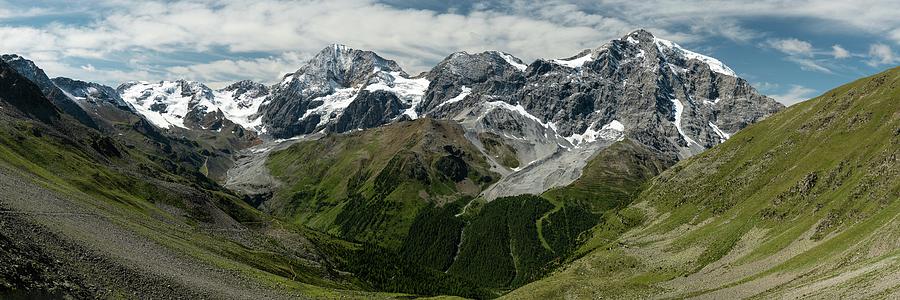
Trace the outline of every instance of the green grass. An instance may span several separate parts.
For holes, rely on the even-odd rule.
[[[897,223],[892,221],[900,212],[900,166],[895,159],[900,153],[900,86],[900,67],[845,85],[812,100],[794,105],[786,110],[741,131],[723,144],[680,163],[653,179],[634,201],[641,204],[603,217],[606,221],[595,229],[594,238],[605,236],[603,240],[587,242],[596,248],[574,263],[572,267],[541,282],[534,283],[513,294],[568,295],[590,295],[587,291],[572,285],[553,285],[549,282],[572,281],[588,286],[616,284],[609,288],[621,289],[620,298],[636,285],[645,287],[636,293],[652,293],[657,283],[669,280],[674,276],[687,276],[730,254],[752,229],[762,230],[763,235],[730,264],[730,269],[761,261],[780,253],[806,236],[815,246],[800,253],[790,253],[785,262],[766,267],[746,275],[736,282],[723,282],[717,288],[684,292],[683,296],[696,295],[755,280],[774,274],[794,274],[808,272],[809,278],[854,268],[878,253],[896,251],[888,240]],[[654,246],[664,251],[661,256],[684,263],[671,270],[650,265],[637,268],[630,282],[621,282],[619,272],[599,271],[580,272],[577,266],[592,263],[600,257],[624,255],[618,243],[642,239],[648,241],[627,246],[640,248]],[[619,239],[623,229],[632,228],[626,241]],[[871,249],[866,245],[881,245],[886,248]],[[699,248],[701,253],[695,256],[689,252]]]
[[[552,253],[543,247],[537,237],[536,220],[552,208],[552,204],[537,196],[525,195],[521,196],[499,198],[486,204],[477,216],[470,220],[466,227],[458,257],[450,268],[448,272],[479,282],[488,287],[500,289],[518,286],[538,278],[546,272],[547,265],[552,259]]]
[[[267,166],[275,177],[287,184],[267,204],[275,215],[293,219],[298,223],[352,240],[377,244],[397,251],[402,246],[411,226],[419,214],[434,206],[442,206],[475,195],[497,178],[477,149],[464,138],[462,129],[451,123],[423,119],[354,133],[327,136],[317,141],[302,142],[270,155]]]
[[[516,168],[520,166],[515,148],[503,143],[502,137],[492,133],[479,133],[478,138],[488,155],[492,156],[497,162],[506,167],[511,168]]]

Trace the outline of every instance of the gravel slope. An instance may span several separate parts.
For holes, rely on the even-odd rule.
[[[122,224],[123,219],[133,223],[149,221],[109,206],[102,209],[62,196],[38,185],[8,169],[0,167],[0,243],[3,247],[0,253],[0,295],[14,296],[14,289],[32,296],[45,293],[53,298],[68,296],[76,298],[106,298],[113,297],[163,299],[281,299],[298,297],[276,288],[263,286],[239,273],[208,265],[159,244]]]

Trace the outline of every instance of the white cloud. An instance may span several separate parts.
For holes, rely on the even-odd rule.
[[[634,19],[647,20],[657,23],[678,24],[702,16],[706,18],[713,18],[724,21],[760,17],[794,18],[803,19],[810,24],[814,23],[818,30],[853,32],[861,30],[869,33],[882,34],[900,28],[900,20],[897,16],[897,11],[900,11],[900,1],[892,0],[864,0],[854,1],[808,0],[789,1],[779,0],[738,1],[706,0],[691,1],[681,0],[638,1],[623,0],[608,0],[596,5],[595,9],[612,11],[630,20]],[[895,40],[900,42],[900,36]]]
[[[167,56],[177,57],[177,53],[213,53],[263,53],[280,58],[285,51],[311,55],[331,43],[344,43],[353,48],[373,50],[388,58],[396,60],[411,73],[425,71],[452,52],[495,50],[507,51],[527,60],[543,57],[568,57],[585,48],[595,47],[636,27],[613,18],[590,15],[575,15],[566,20],[560,17],[562,12],[548,12],[547,18],[535,18],[486,10],[474,11],[464,15],[412,9],[400,9],[367,1],[290,1],[274,0],[252,1],[235,0],[207,1],[138,1],[116,0],[102,3],[108,6],[101,18],[84,25],[68,25],[55,23],[39,28],[20,26],[0,27],[0,49],[33,57],[35,52],[50,51],[61,57],[101,59],[116,55],[125,56],[148,51],[158,53],[142,63],[154,64],[153,57]],[[256,77],[263,68],[270,74],[275,67],[272,63],[291,63],[281,68],[297,69],[299,62],[267,59],[236,61],[223,56],[222,60],[204,63],[189,62],[148,74],[185,76],[188,71],[205,72],[193,76],[213,80],[224,80],[227,74],[238,76],[248,72]],[[242,66],[251,69],[238,72]],[[130,67],[140,67],[132,63]]]
[[[811,43],[794,38],[790,38],[786,39],[768,39],[765,44],[767,46],[783,53],[787,54],[786,60],[798,64],[802,70],[821,72],[828,74],[834,74],[831,70],[823,65],[820,61],[815,58],[816,54],[819,54]]]
[[[824,66],[819,62],[813,59],[792,56],[786,57],[786,60],[799,64],[801,69],[809,71],[815,71],[824,73],[829,74],[833,74],[833,72],[828,68]]]
[[[223,87],[237,79],[249,79],[261,82],[269,82],[274,80],[287,73],[293,72],[307,58],[295,52],[288,52],[278,57],[272,57],[243,60],[219,60],[207,63],[179,66],[167,68],[167,73],[180,78],[205,82],[211,87],[216,88]]]
[[[757,82],[752,84],[756,89],[763,93],[771,91],[780,87],[780,84],[776,83],[768,82],[762,81],[764,82]]]
[[[93,65],[89,64],[79,67],[82,69],[88,72],[92,72],[96,71],[96,69]]]
[[[769,96],[786,105],[792,105],[809,99],[816,91],[816,90],[799,85],[792,85],[791,88],[784,93]]]
[[[812,46],[809,42],[800,40],[795,38],[791,38],[787,39],[772,39],[767,41],[767,44],[771,47],[782,52],[790,55],[807,56],[812,56],[814,50]]]
[[[900,28],[897,28],[889,33],[889,35],[896,43],[900,44]]]
[[[900,62],[900,58],[899,58],[894,54],[892,49],[887,45],[878,43],[870,45],[869,54],[870,59],[867,62],[870,66],[875,67],[883,65],[887,65],[896,63]]]
[[[95,19],[72,24],[59,21],[37,27],[18,25],[0,25],[0,49],[33,57],[56,57],[50,61],[58,70],[77,71],[84,61],[65,68],[58,66],[72,58],[109,60],[112,56],[123,64],[119,73],[111,73],[109,69],[99,69],[84,76],[87,80],[116,80],[113,76],[146,75],[148,80],[166,79],[170,76],[189,76],[204,80],[217,81],[266,76],[299,67],[299,63],[285,59],[285,53],[309,56],[330,43],[344,43],[354,48],[369,49],[397,61],[411,73],[423,72],[454,51],[503,50],[524,59],[568,57],[585,48],[595,47],[641,26],[658,35],[688,45],[704,41],[728,40],[742,43],[757,42],[768,34],[747,27],[746,21],[761,17],[794,18],[817,21],[821,30],[857,30],[886,37],[900,43],[900,2],[892,0],[835,1],[815,0],[803,1],[763,0],[750,2],[661,0],[652,2],[613,0],[599,2],[581,1],[517,1],[473,5],[473,9],[464,13],[399,8],[367,0],[154,0],[99,0],[77,6]],[[792,56],[791,60],[807,70],[831,72],[816,56],[815,48],[808,42],[796,39],[775,40],[779,50]],[[23,11],[33,15],[57,13],[41,8],[18,8],[0,0],[0,20]],[[173,62],[183,53],[210,53],[221,56]],[[230,57],[264,56],[259,59],[235,59]],[[834,46],[828,56],[839,57]],[[78,77],[79,73],[67,73],[62,75]],[[291,64],[278,69],[277,63]],[[42,67],[46,62],[35,59]]]
[[[832,50],[831,55],[836,59],[840,59],[847,58],[851,56],[850,52],[845,49],[840,45],[836,44],[832,46]]]

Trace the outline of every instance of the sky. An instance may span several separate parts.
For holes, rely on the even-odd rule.
[[[671,0],[647,1],[610,0],[596,1],[473,1],[339,0],[317,1],[283,0],[78,0],[0,0],[0,53],[16,53],[34,61],[52,77],[63,76],[115,86],[127,81],[198,80],[216,89],[243,78],[273,84],[329,44],[338,43],[357,49],[371,50],[398,63],[411,75],[426,71],[452,52],[506,51],[527,62],[540,58],[564,58],[603,44],[641,27],[661,38],[675,41],[685,48],[720,59],[760,91],[788,105],[808,99],[842,84],[900,64],[900,0],[816,1],[759,0],[755,1]]]

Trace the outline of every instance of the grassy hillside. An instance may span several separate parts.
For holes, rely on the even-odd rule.
[[[8,81],[17,77],[14,73],[3,73],[0,88],[0,245],[0,299],[20,295],[45,295],[49,298],[79,297],[85,295],[95,295],[102,298],[126,298],[136,294],[157,298],[237,298],[250,294],[266,298],[318,297],[380,298],[408,294],[432,295],[455,294],[470,297],[484,297],[489,294],[467,281],[408,262],[399,254],[373,245],[350,242],[271,217],[255,209],[199,172],[195,166],[204,157],[192,151],[197,146],[194,141],[166,136],[154,131],[142,131],[140,127],[110,136],[79,124],[53,107],[36,88],[25,81]]]
[[[475,278],[485,286],[503,290],[515,288],[543,277],[550,272],[585,252],[596,244],[596,240],[602,241],[610,230],[621,230],[614,225],[604,221],[619,218],[618,210],[628,205],[648,179],[658,174],[670,163],[663,160],[644,146],[629,140],[624,140],[613,145],[594,156],[584,169],[581,177],[570,185],[550,190],[540,196],[528,195],[500,198],[488,203],[476,202],[468,206],[462,218],[466,221],[458,254],[448,272],[468,278]]]
[[[460,127],[449,122],[422,119],[348,134],[327,136],[319,140],[302,142],[270,155],[266,165],[283,184],[273,197],[261,206],[264,210],[333,235],[366,243],[374,243],[396,252],[405,259],[432,270],[468,279],[482,287],[501,292],[539,279],[574,256],[579,246],[591,244],[591,229],[600,224],[606,215],[615,216],[618,208],[626,206],[639,190],[641,185],[670,164],[659,159],[652,151],[631,141],[620,142],[596,155],[588,165],[582,178],[569,186],[550,191],[543,196],[506,197],[489,202],[474,198],[498,176],[490,172],[482,154],[465,138]],[[491,144],[491,155],[503,156],[507,147],[501,144]],[[483,135],[482,142],[491,137]]]
[[[495,180],[497,175],[489,171],[489,167],[480,152],[465,139],[459,126],[449,122],[424,119],[369,130],[340,135],[330,135],[319,140],[298,143],[285,150],[273,153],[266,162],[273,175],[286,185],[262,206],[276,215],[292,219],[298,223],[352,240],[375,243],[391,249],[399,249],[417,215],[432,206],[440,207],[464,198],[470,199]]]
[[[899,265],[900,253],[900,160],[900,67],[845,85],[809,101],[797,104],[766,120],[741,131],[723,144],[679,164],[655,178],[634,203],[620,212],[640,225],[613,239],[549,278],[523,287],[507,296],[511,298],[610,297],[614,298],[703,296],[713,298],[773,298],[788,297],[835,298],[854,297],[893,298],[900,290]]]

